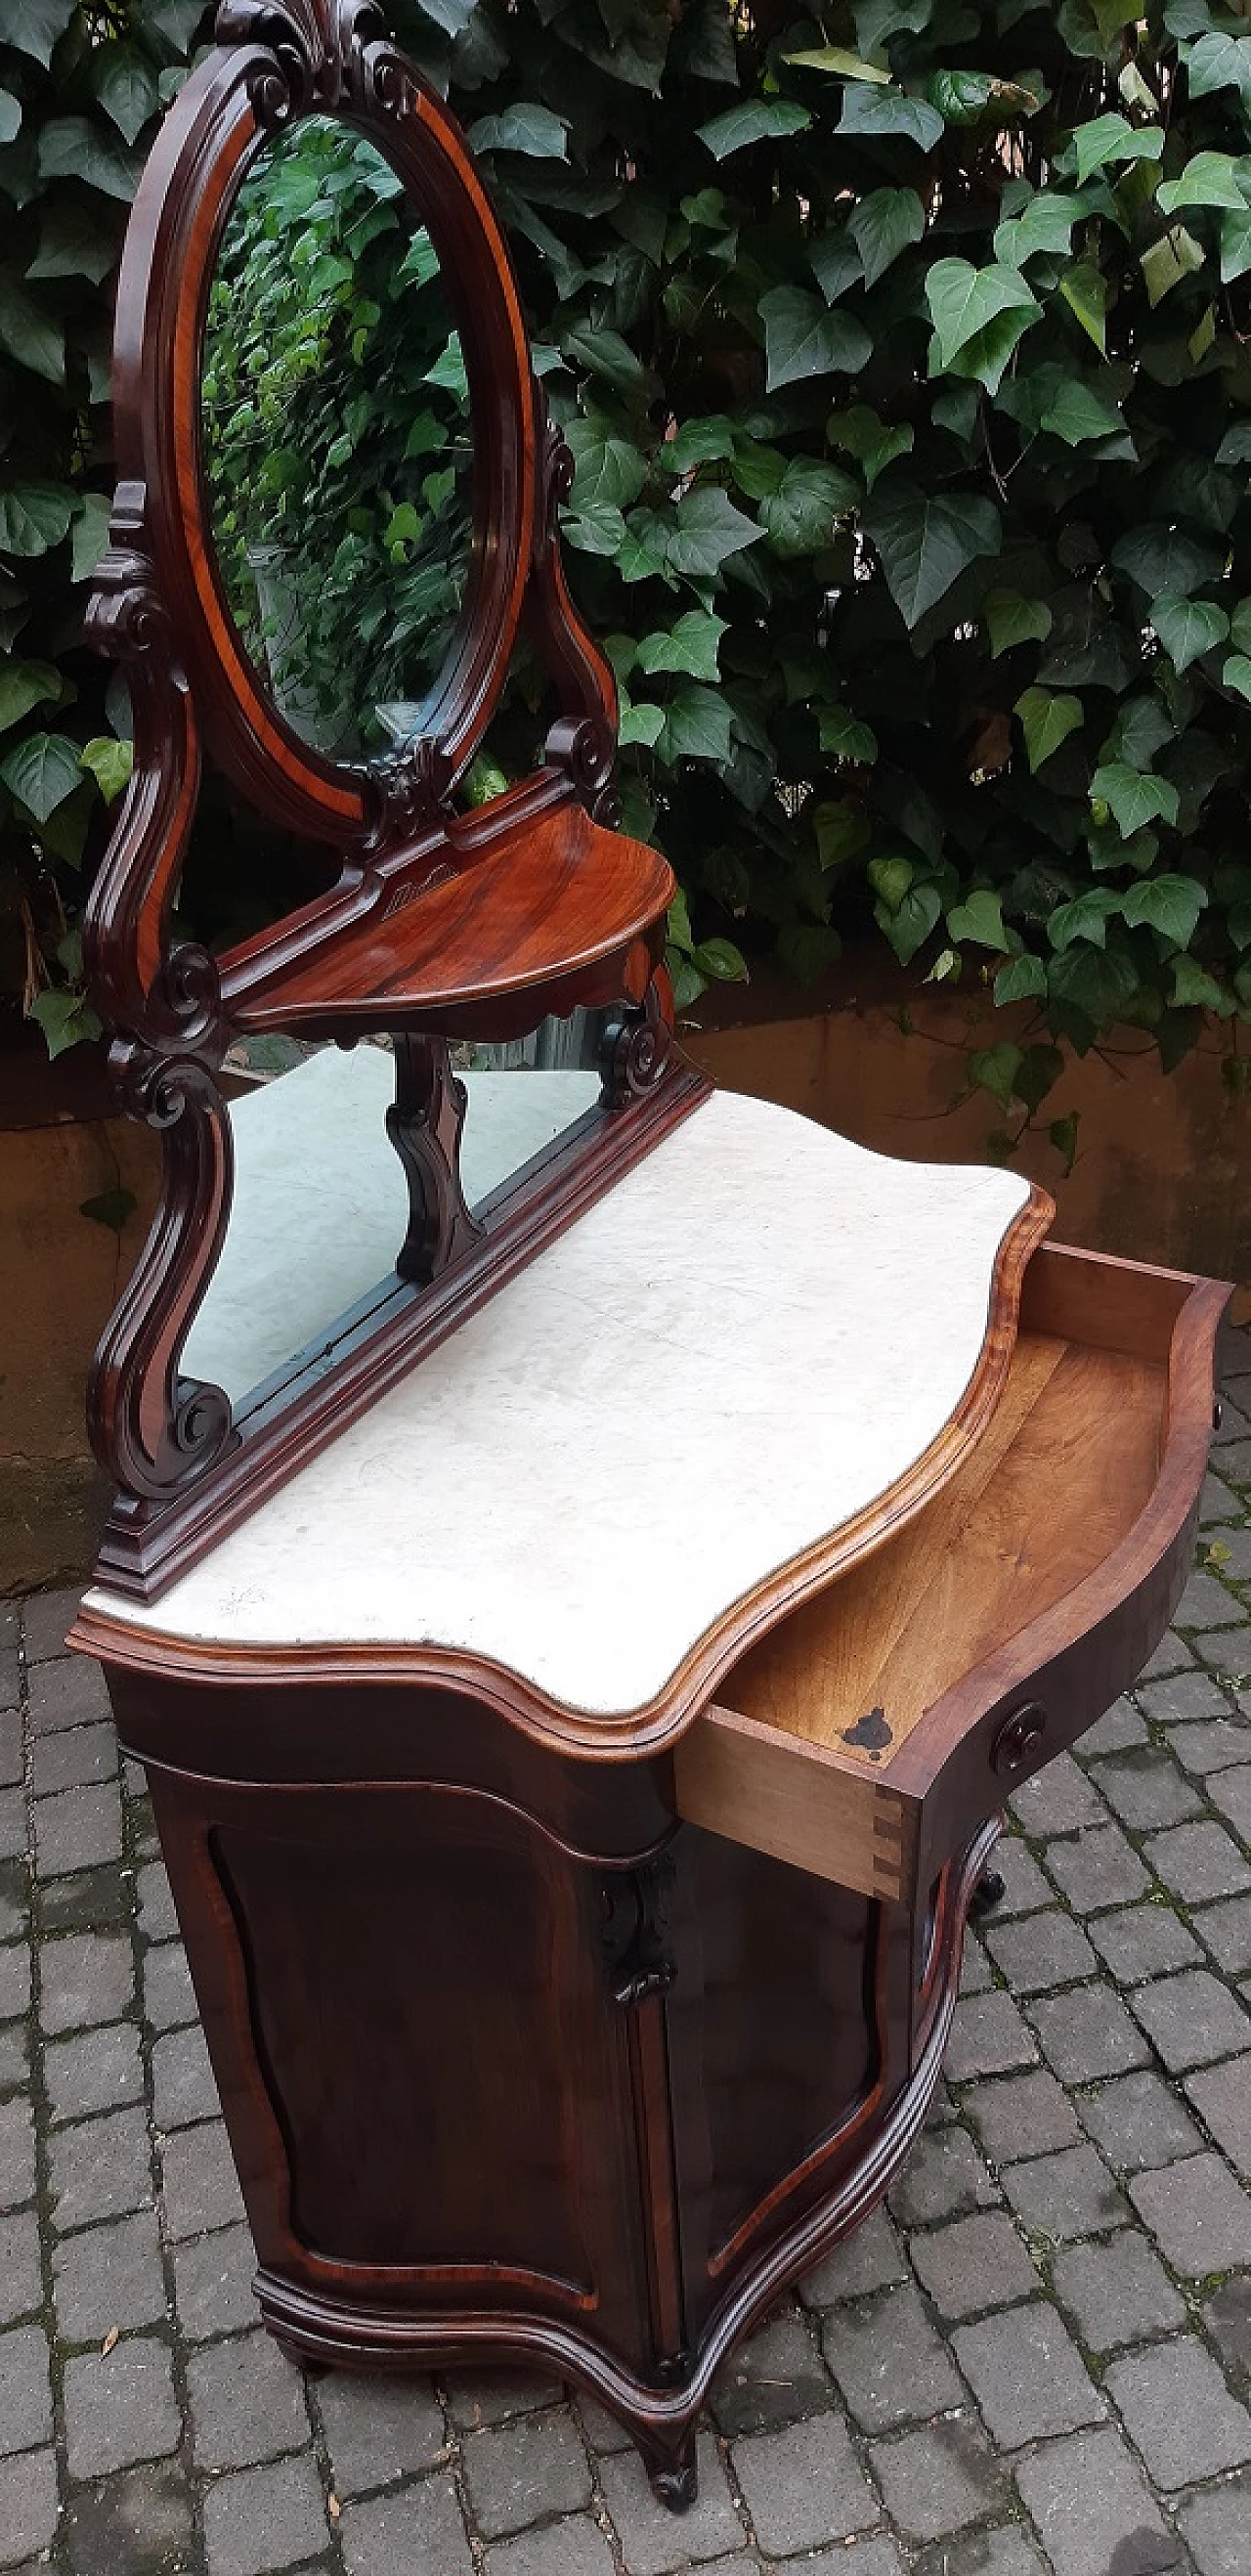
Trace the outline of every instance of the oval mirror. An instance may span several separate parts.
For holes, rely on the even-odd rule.
[[[201,455],[220,587],[266,696],[302,741],[334,761],[359,763],[420,735],[451,651],[470,574],[473,528],[470,407],[464,356],[430,235],[413,211],[399,176],[374,145],[334,118],[311,115],[269,139],[249,166],[223,230],[209,292],[200,383]]]

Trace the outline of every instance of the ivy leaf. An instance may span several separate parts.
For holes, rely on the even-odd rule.
[[[50,120],[43,128],[39,139],[38,169],[44,179],[76,179],[96,191],[128,203],[134,196],[142,164],[140,157],[124,152],[114,139],[85,117],[72,115]]]
[[[713,684],[719,679],[718,650],[721,637],[728,629],[726,621],[708,612],[696,609],[686,612],[669,633],[644,636],[637,648],[637,664],[648,676],[663,671],[684,673]]]
[[[56,44],[68,28],[76,12],[77,0],[7,0],[2,41],[48,67]]]
[[[83,782],[78,746],[66,736],[43,733],[25,738],[0,764],[0,774],[13,794],[41,823],[47,820],[66,797]]]
[[[647,479],[646,462],[637,448],[594,416],[572,420],[563,434],[575,461],[575,477],[570,507],[577,513],[602,505],[625,510],[637,499]]]
[[[1226,640],[1229,634],[1229,620],[1225,611],[1211,602],[1164,594],[1152,603],[1151,620],[1154,631],[1178,672],[1184,672],[1191,663]]]
[[[845,80],[856,80],[878,85],[890,85],[890,72],[863,60],[844,48],[832,45],[826,45],[819,48],[783,51],[782,61],[806,68],[822,71]]]
[[[833,928],[818,924],[796,923],[786,925],[779,931],[777,945],[780,960],[803,986],[812,985],[841,954],[842,939]]]
[[[869,766],[876,762],[879,752],[878,740],[871,727],[854,716],[851,710],[841,705],[821,709],[819,720],[819,739],[821,749],[861,766]]]
[[[860,499],[859,486],[843,470],[797,458],[787,465],[777,492],[760,500],[760,520],[776,552],[785,557],[804,557],[833,542],[836,518],[854,507]]]
[[[76,496],[72,490],[51,484],[27,483],[0,492],[0,554],[16,557],[38,557],[63,539],[69,527]]]
[[[810,113],[795,101],[758,99],[743,102],[694,129],[699,137],[719,162],[756,141],[783,137],[805,129],[811,124]]]
[[[583,509],[573,508],[562,517],[562,534],[565,540],[579,551],[612,559],[618,559],[626,539],[626,522],[621,510],[611,504],[591,502]]]
[[[1033,294],[1016,269],[997,265],[978,271],[966,260],[953,258],[935,262],[926,277],[925,294],[935,329],[941,366],[948,369],[970,341],[983,332],[998,314],[1017,307],[1036,317],[1041,311]]]
[[[1050,634],[1053,622],[1051,610],[1044,600],[1026,598],[1008,588],[991,592],[982,603],[980,612],[990,639],[992,659],[997,659],[1002,653],[1018,643],[1029,640],[1045,641]]]
[[[882,902],[875,906],[875,917],[902,965],[908,965],[934,929],[941,915],[942,907],[939,891],[933,884],[923,883],[911,886],[897,907],[890,909]]]
[[[1001,1007],[1012,1002],[1045,998],[1047,991],[1047,972],[1042,960],[1029,953],[1023,953],[1000,969],[995,978],[993,992],[996,1005]]]
[[[1156,191],[1156,205],[1166,218],[1190,207],[1229,209],[1242,214],[1247,208],[1247,199],[1236,174],[1236,166],[1230,154],[1214,151],[1200,151],[1191,158],[1178,178],[1162,182]]]
[[[676,526],[668,541],[668,555],[674,569],[694,579],[707,579],[719,573],[726,559],[758,542],[762,532],[756,523],[737,509],[720,486],[699,485],[683,495],[676,507]]]
[[[944,133],[944,120],[937,110],[927,102],[894,89],[888,90],[857,84],[846,88],[837,133],[852,136],[890,136],[909,140],[925,153],[931,152]]]
[[[968,564],[977,558],[999,553],[1002,523],[993,504],[981,496],[950,494],[927,495],[913,489],[876,500],[865,514],[864,526],[878,553],[887,585],[909,629],[942,599]]]
[[[1189,94],[1192,101],[1230,87],[1239,89],[1245,102],[1251,99],[1251,40],[1214,32],[1203,34],[1189,52],[1186,65]]]
[[[1174,287],[1203,267],[1204,255],[1202,247],[1183,225],[1175,224],[1142,255],[1139,263],[1152,307],[1158,306]]]
[[[504,151],[535,159],[567,159],[569,120],[540,105],[530,102],[520,102],[495,115],[484,116],[468,129],[468,140],[477,152]]]
[[[969,1077],[976,1086],[986,1090],[1006,1108],[1012,1099],[1016,1078],[1024,1061],[1023,1050],[1008,1041],[1000,1041],[990,1048],[976,1052],[969,1057]]]
[[[1078,939],[1103,949],[1106,943],[1108,917],[1121,909],[1121,897],[1110,889],[1092,888],[1052,912],[1047,923],[1048,936],[1057,952],[1065,951]]]
[[[765,327],[767,390],[773,392],[790,383],[831,372],[857,373],[871,355],[874,342],[862,323],[837,311],[827,311],[817,299],[796,286],[778,285],[759,299],[758,310]]]
[[[133,743],[110,735],[94,738],[85,745],[80,755],[82,768],[94,777],[106,804],[113,802],[129,782],[133,768]]]
[[[1227,659],[1223,667],[1222,676],[1223,684],[1251,703],[1251,657],[1245,654],[1235,654]]]
[[[1112,550],[1110,561],[1153,599],[1162,596],[1185,598],[1203,583],[1215,580],[1223,569],[1223,555],[1213,546],[1163,523],[1148,523],[1127,533]]]
[[[74,199],[53,199],[41,208],[39,252],[26,270],[27,279],[83,276],[98,285],[113,267],[118,254],[118,243],[102,222],[99,209],[90,209]]]
[[[1039,426],[1072,447],[1093,439],[1105,439],[1122,431],[1123,422],[1114,404],[1081,377],[1068,377],[1057,389],[1041,414]]]
[[[28,1014],[43,1030],[49,1059],[54,1059],[77,1043],[94,1039],[102,1035],[102,1022],[82,994],[47,988],[32,1000]]]
[[[1222,221],[1220,248],[1220,270],[1222,282],[1228,284],[1235,282],[1251,268],[1251,209],[1245,209],[1239,214],[1227,214]]]
[[[848,230],[840,228],[817,235],[808,245],[809,261],[827,304],[832,304],[864,277],[864,270],[860,251]]]
[[[1142,880],[1125,894],[1122,906],[1124,919],[1130,928],[1146,924],[1180,948],[1188,947],[1202,912],[1209,904],[1208,890],[1195,878],[1178,874],[1166,874]]]
[[[13,271],[0,271],[0,346],[23,367],[55,384],[65,383],[65,345],[63,328],[27,294]]]
[[[107,544],[111,511],[110,499],[102,493],[92,492],[84,496],[74,514],[71,568],[71,581],[76,584],[90,578]]]
[[[913,452],[916,434],[911,424],[885,425],[871,408],[859,404],[843,413],[833,413],[827,427],[827,437],[835,447],[856,457],[862,466],[867,488],[871,494],[880,475],[898,456]]]
[[[949,909],[946,916],[948,932],[952,940],[958,943],[966,941],[1000,953],[1008,946],[1003,922],[1000,896],[991,889],[974,889],[962,903]]]
[[[1079,262],[1066,271],[1060,281],[1060,293],[1082,328],[1101,354],[1106,354],[1106,322],[1108,303],[1108,285],[1103,273],[1091,263]]]
[[[657,739],[662,756],[670,763],[684,756],[724,765],[732,758],[731,724],[733,710],[720,692],[697,685],[677,691],[666,709],[663,733]]]
[[[925,230],[925,215],[921,199],[913,189],[881,188],[860,200],[848,217],[848,228],[860,252],[866,286],[872,287],[908,246],[921,241]]]
[[[640,744],[650,749],[655,746],[665,726],[665,710],[652,702],[635,702],[622,705],[619,718],[618,735],[619,744],[624,748],[632,744]]]
[[[22,121],[22,106],[20,100],[7,90],[0,88],[0,145],[10,144],[19,133]]]
[[[1035,685],[1026,690],[1016,702],[1014,711],[1021,720],[1031,772],[1036,772],[1054,753],[1068,736],[1085,722],[1082,700],[1071,694],[1054,692]]]
[[[1019,268],[1031,257],[1041,253],[1067,255],[1069,251],[1074,223],[1090,212],[1084,201],[1074,195],[1057,192],[1036,194],[1019,215],[1003,220],[996,229],[992,243],[996,262]]]
[[[1173,962],[1174,974],[1172,1000],[1176,1007],[1207,1008],[1224,1013],[1228,1008],[1226,997],[1217,981],[1195,960],[1181,953]]]
[[[1169,782],[1148,773],[1142,773],[1121,762],[1100,766],[1092,780],[1090,791],[1092,802],[1108,806],[1125,840],[1156,818],[1175,826],[1179,809],[1179,791]]]
[[[148,61],[134,46],[108,43],[97,52],[91,68],[91,85],[98,100],[129,146],[134,144],[147,121],[158,112],[160,102],[156,77]]]
[[[35,661],[8,660],[0,665],[0,733],[7,730],[40,702],[58,703],[62,696],[62,680],[54,665]]]
[[[1160,160],[1164,144],[1164,130],[1157,126],[1133,128],[1120,112],[1111,111],[1076,129],[1073,137],[1072,150],[1079,183],[1083,183],[1102,168],[1141,160]]]
[[[570,326],[562,333],[561,346],[567,359],[618,392],[628,394],[646,383],[645,371],[635,351],[619,332],[586,322]]]

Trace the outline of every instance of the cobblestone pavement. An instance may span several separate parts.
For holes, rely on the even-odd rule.
[[[1003,1859],[1007,1898],[970,1947],[942,2096],[918,2149],[883,2209],[779,2308],[716,2388],[702,2445],[699,2504],[679,2520],[654,2505],[635,2457],[599,2411],[536,2379],[495,2375],[391,2386],[333,2377],[306,2386],[252,2322],[251,2249],[140,1773],[119,1767],[100,1676],[61,1648],[72,1595],[41,1595],[0,1617],[0,2567],[77,2576],[471,2576],[663,2576],[694,2564],[713,2576],[800,2569],[884,2576],[1251,2576],[1251,1339],[1238,1337],[1194,1572],[1169,1639],[1134,1693],[1021,1793]]]

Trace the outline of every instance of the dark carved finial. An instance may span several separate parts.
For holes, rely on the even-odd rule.
[[[604,1106],[618,1110],[647,1092],[659,1081],[668,1063],[672,1042],[672,1023],[658,973],[651,981],[643,1004],[623,1012],[604,1031],[601,1047]]]
[[[400,1036],[395,1041],[396,1099],[386,1118],[387,1131],[404,1167],[410,1195],[410,1223],[395,1264],[399,1276],[415,1284],[427,1285],[484,1238],[481,1228],[472,1217],[464,1199],[460,1168],[460,1140],[467,1104],[466,1088],[451,1071],[447,1042],[428,1038]]]
[[[619,807],[614,778],[616,745],[615,736],[604,714],[559,719],[550,729],[545,743],[545,759],[548,765],[562,769],[568,774],[579,798],[595,821],[611,829],[617,819]]]
[[[677,1980],[677,1965],[668,1937],[667,1907],[675,1874],[674,1863],[665,1853],[633,1870],[615,1874],[604,1882],[604,1950],[610,1988],[616,2002],[624,2008],[669,1991]]]
[[[367,775],[367,791],[374,811],[366,846],[371,853],[418,837],[422,832],[442,824],[452,770],[437,740],[425,736],[371,762]]]

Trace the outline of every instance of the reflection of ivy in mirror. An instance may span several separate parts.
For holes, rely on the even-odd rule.
[[[380,750],[420,729],[420,704],[440,675],[465,586],[471,538],[469,417],[465,369],[428,232],[412,223],[400,178],[374,147],[332,120],[313,117],[275,138],[245,178],[223,236],[209,299],[201,393],[203,458],[222,585],[248,649],[293,729],[321,749],[349,757]]]

